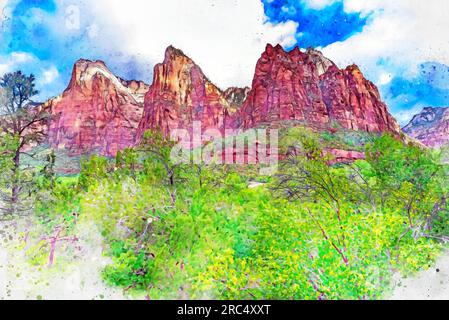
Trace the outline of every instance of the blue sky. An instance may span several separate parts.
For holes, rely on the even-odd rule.
[[[435,62],[427,62],[419,65],[419,71],[418,75],[410,79],[399,76],[394,77],[389,85],[382,88],[384,96],[391,105],[397,108],[399,107],[405,110],[416,109],[420,109],[426,106],[434,106],[438,107],[449,106],[449,66]]]
[[[357,62],[368,78],[379,86],[383,97],[396,117],[403,123],[424,106],[449,106],[449,45],[444,36],[449,27],[446,16],[440,13],[449,7],[436,0],[427,0],[425,6],[418,0],[373,1],[369,0],[193,0],[189,6],[182,0],[60,0],[0,0],[1,21],[0,44],[0,73],[19,69],[36,75],[41,94],[36,99],[43,100],[62,92],[68,83],[73,64],[78,58],[103,59],[115,74],[128,79],[134,78],[151,82],[153,65],[162,60],[165,47],[172,44],[182,49],[196,60],[210,78],[223,88],[233,85],[250,85],[255,63],[267,42],[280,42],[287,50],[296,47],[318,47],[341,67]],[[411,19],[416,22],[412,29],[403,25]]]
[[[312,8],[305,3],[297,0],[262,0],[265,8],[265,13],[270,20],[277,23],[292,20],[299,23],[299,28],[296,37],[298,44],[302,47],[322,47],[338,41],[343,41],[355,33],[362,31],[369,17],[362,17],[357,13],[345,13],[342,1],[337,1],[324,8],[318,9]]]

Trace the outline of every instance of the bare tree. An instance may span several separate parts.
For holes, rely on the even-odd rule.
[[[31,192],[30,186],[32,182],[31,175],[22,165],[22,155],[34,156],[26,152],[29,147],[40,142],[44,139],[44,134],[43,130],[45,122],[48,118],[48,114],[44,111],[42,107],[33,103],[32,99],[38,92],[35,88],[35,79],[33,75],[26,76],[20,71],[12,73],[9,73],[0,78],[0,89],[2,92],[2,98],[0,102],[0,136],[2,140],[11,139],[15,142],[8,145],[10,146],[4,150],[4,155],[10,157],[11,164],[7,170],[3,170],[2,174],[7,175],[6,183],[1,189],[1,202],[0,210],[5,214],[24,213],[30,208],[20,201],[30,197]]]

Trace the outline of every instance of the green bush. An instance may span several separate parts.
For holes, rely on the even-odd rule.
[[[96,156],[83,163],[79,179],[57,179],[51,191],[53,201],[42,201],[39,213],[59,225],[59,219],[70,222],[69,212],[78,211],[81,221],[95,222],[104,238],[108,254],[113,262],[102,273],[107,283],[144,293],[153,299],[374,299],[383,297],[388,291],[392,275],[397,271],[406,275],[428,267],[437,256],[442,246],[436,239],[444,233],[447,187],[443,167],[434,154],[413,146],[407,146],[388,136],[377,138],[367,146],[367,160],[348,165],[329,166],[330,156],[323,156],[319,137],[303,129],[294,129],[281,140],[283,151],[293,150],[281,165],[279,173],[276,177],[256,177],[254,168],[178,165],[171,163],[162,137],[147,135],[147,139],[156,139],[157,148],[148,141],[143,149],[126,150],[118,155],[115,163]],[[249,188],[250,181],[256,180],[266,183],[256,188]]]

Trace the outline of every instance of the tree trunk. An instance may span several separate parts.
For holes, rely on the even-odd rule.
[[[13,176],[12,177],[11,200],[10,208],[11,212],[11,214],[14,214],[18,204],[19,200],[19,177],[18,177],[20,166],[20,150],[16,150],[15,155],[13,160],[14,162],[14,166],[12,172]]]

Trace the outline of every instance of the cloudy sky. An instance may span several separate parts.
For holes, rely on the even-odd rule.
[[[250,85],[256,63],[267,43],[282,44],[287,51],[295,47],[318,47],[341,67],[354,63],[358,64],[367,77],[378,85],[384,98],[393,113],[402,124],[425,106],[449,106],[449,18],[449,1],[437,0],[168,0],[0,0],[0,74],[18,69],[36,75],[41,92],[38,99],[44,100],[63,91],[69,81],[72,65],[78,58],[103,59],[114,73],[124,78],[151,81],[153,65],[161,61],[166,47],[171,44],[181,49],[195,60],[212,81],[222,88]]]

